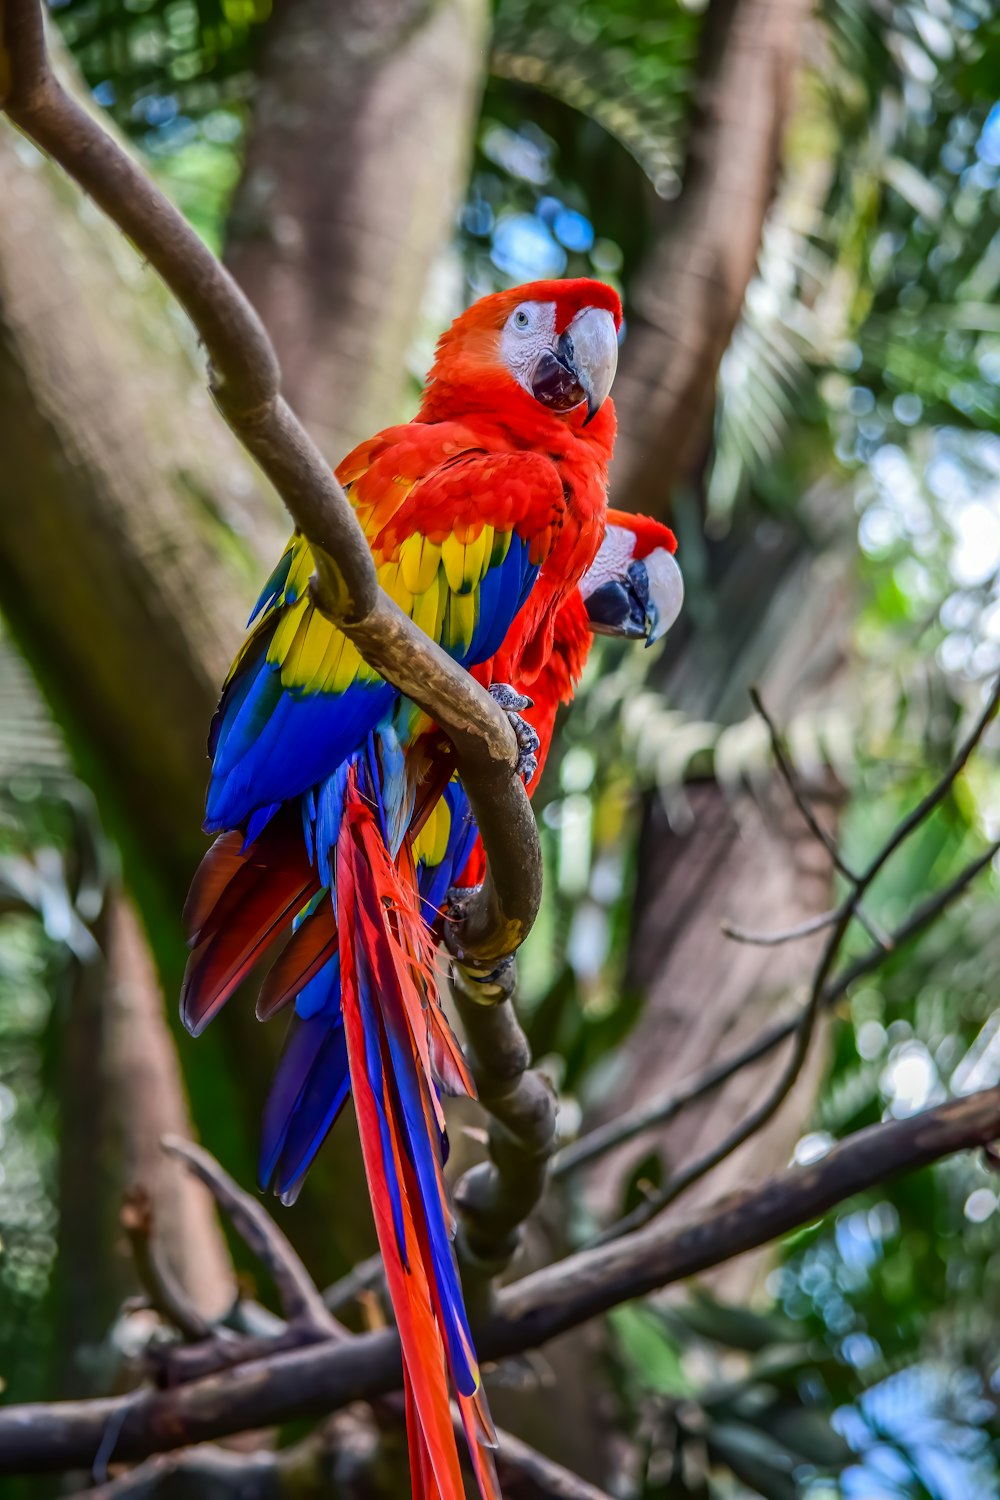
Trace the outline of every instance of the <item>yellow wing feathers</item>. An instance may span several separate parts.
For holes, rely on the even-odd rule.
[[[414,841],[413,854],[415,860],[423,859],[429,866],[438,866],[446,855],[451,827],[451,811],[447,801],[443,796],[436,804]]]
[[[510,546],[511,531],[496,532],[489,524],[461,525],[438,542],[414,532],[376,559],[379,584],[424,633],[460,654],[469,648],[476,628],[480,585],[490,568],[501,564]],[[267,661],[280,668],[283,687],[303,694],[344,692],[354,681],[374,681],[376,677],[344,635],[312,607],[307,588],[313,568],[312,554],[304,537],[294,536],[289,545],[291,557],[284,587],[267,611],[267,619],[277,610],[280,616],[267,650]]]

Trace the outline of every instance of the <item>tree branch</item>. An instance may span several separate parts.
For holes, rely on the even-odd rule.
[[[600,1245],[645,1225],[762,1128],[771,1120],[794,1086],[805,1061],[832,970],[853,917],[857,916],[862,899],[891,856],[945,798],[1000,707],[1000,676],[967,738],[932,788],[903,819],[861,873],[850,875],[851,889],[839,908],[813,976],[808,1002],[795,1024],[793,1049],[781,1073],[760,1105],[716,1144],[678,1172],[628,1214],[602,1231],[592,1243]],[[816,821],[804,797],[798,803],[817,838],[829,850],[831,846],[825,831]],[[780,737],[764,709],[758,693],[752,690],[753,703],[768,724],[777,753],[780,749]],[[884,952],[892,951],[893,940],[876,933],[877,947]],[[794,772],[786,762],[786,779],[794,792]],[[850,869],[835,850],[837,868],[846,873]]]
[[[370,549],[344,492],[281,393],[279,364],[264,327],[237,285],[151,179],[63,89],[46,57],[41,0],[1,0],[0,15],[0,105],[26,135],[71,174],[151,264],[189,315],[207,351],[210,390],[225,420],[274,485],[296,525],[311,542],[317,568],[310,588],[315,605],[352,640],[368,664],[427,712],[453,740],[460,771],[489,856],[486,880],[459,923],[445,924],[449,944],[460,959],[493,965],[516,949],[532,925],[540,897],[541,865],[537,831],[516,767],[516,745],[509,723],[487,694],[380,591]]]
[[[615,1243],[575,1254],[500,1291],[494,1316],[477,1330],[477,1345],[483,1359],[495,1359],[533,1348],[621,1303],[689,1277],[813,1221],[839,1203],[899,1173],[920,1168],[957,1151],[982,1147],[1000,1136],[1000,1087],[951,1101],[907,1119],[872,1126],[848,1138],[817,1163],[780,1172],[762,1184],[725,1196],[677,1227],[652,1225]],[[396,1334],[386,1330],[279,1353],[174,1389],[89,1401],[12,1406],[0,1411],[0,1473],[58,1471],[90,1466],[108,1430],[115,1435],[114,1452],[118,1460],[137,1459],[237,1432],[330,1411],[398,1388],[402,1374]]]
[[[766,1057],[793,1034],[799,1024],[801,1011],[761,1031],[740,1051],[712,1065],[661,1099],[622,1115],[593,1130],[560,1151],[552,1165],[552,1176],[557,1179],[626,1143],[650,1129],[669,1123],[692,1103],[721,1086],[742,1069]],[[969,864],[943,888],[924,901],[892,935],[892,951],[896,951],[924,931],[961,896],[976,877],[990,865],[1000,850],[1000,839]],[[832,1008],[859,978],[867,976],[886,962],[891,953],[880,943],[835,975],[824,989],[823,1007]]]
[[[101,1486],[80,1491],[70,1500],[168,1500],[179,1493],[181,1483],[192,1493],[207,1490],[213,1500],[274,1500],[293,1486],[296,1494],[313,1485],[316,1493],[327,1493],[339,1436],[330,1424],[290,1448],[244,1454],[206,1443],[175,1455],[154,1457]],[[611,1500],[606,1492],[587,1482],[506,1431],[498,1430],[497,1471],[504,1491],[533,1496],[537,1500]],[[461,1428],[461,1418],[455,1413],[456,1422]]]
[[[161,1142],[163,1150],[180,1161],[186,1169],[205,1184],[247,1245],[268,1269],[276,1286],[283,1313],[289,1324],[300,1323],[329,1336],[342,1337],[345,1332],[332,1316],[300,1258],[285,1235],[260,1201],[243,1191],[206,1149],[178,1137],[167,1137]]]
[[[557,1101],[548,1079],[530,1067],[530,1046],[517,1018],[512,999],[517,973],[512,959],[491,980],[479,981],[461,968],[452,989],[466,1037],[470,1065],[481,1103],[490,1115],[490,1160],[473,1166],[457,1183],[454,1196],[461,1226],[458,1249],[466,1295],[473,1318],[483,1313],[493,1279],[506,1270],[519,1244],[519,1229],[541,1198],[556,1140]]]
[[[128,1239],[137,1275],[153,1309],[187,1339],[193,1342],[209,1338],[213,1327],[199,1312],[158,1254],[154,1239],[154,1209],[149,1193],[143,1187],[135,1187],[127,1192],[121,1213],[121,1224]]]

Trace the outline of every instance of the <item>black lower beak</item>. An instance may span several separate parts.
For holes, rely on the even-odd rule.
[[[559,411],[567,411],[580,404],[585,398],[585,392],[572,362],[572,340],[565,334],[559,339],[556,351],[547,350],[539,357],[531,376],[531,388],[533,396],[543,404]]]
[[[647,633],[648,578],[644,564],[639,560],[630,565],[625,581],[616,579],[604,584],[586,598],[585,607],[594,633],[612,635],[628,639],[644,639]]]

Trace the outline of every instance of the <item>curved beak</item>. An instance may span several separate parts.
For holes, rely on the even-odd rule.
[[[593,633],[629,639],[645,639],[647,647],[662,637],[676,620],[683,604],[684,590],[681,572],[671,553],[663,549],[657,549],[643,560],[632,561],[624,574],[611,579],[585,597],[585,606]]]
[[[657,548],[645,558],[648,593],[646,605],[646,647],[650,646],[667,632],[679,617],[684,601],[684,584],[680,569],[672,553],[663,548]]]
[[[592,419],[609,394],[617,367],[618,345],[614,319],[606,309],[586,308],[577,314],[558,340],[554,350],[546,350],[537,361],[531,376],[531,390],[536,399],[560,411],[568,411],[586,400],[587,414],[584,425]]]

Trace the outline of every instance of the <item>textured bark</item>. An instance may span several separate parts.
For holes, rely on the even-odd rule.
[[[483,80],[488,13],[485,0],[354,0],[333,6],[325,0],[281,0],[266,33],[245,172],[231,214],[226,259],[272,333],[285,374],[285,391],[331,461],[402,413],[407,377],[406,356],[417,331],[430,268],[446,242],[465,182]]]
[[[264,558],[274,550],[281,532],[250,467],[213,411],[183,330],[160,288],[116,232],[7,123],[0,123],[0,471],[0,604],[68,731],[72,749],[99,791],[103,815],[131,850],[140,850],[174,894],[181,892],[203,843],[199,830],[206,771],[205,732]]]
[[[124,1191],[139,1183],[149,1191],[154,1205],[154,1244],[193,1302],[206,1316],[220,1316],[234,1300],[235,1287],[226,1246],[209,1196],[160,1151],[159,1141],[165,1133],[190,1135],[187,1102],[154,968],[132,905],[120,892],[113,891],[97,930],[103,953],[91,963],[78,968],[61,1026],[60,1141],[59,1345],[65,1352],[64,1390],[71,1392],[90,1386],[105,1373],[85,1355],[104,1340],[126,1292],[137,1290],[119,1220]]]
[[[661,230],[630,294],[629,332],[615,389],[620,425],[612,481],[618,503],[643,512],[664,515],[676,484],[688,477],[708,444],[718,366],[735,328],[756,262],[765,219],[778,183],[784,130],[790,107],[804,24],[811,10],[806,0],[711,0],[703,34],[683,187],[677,202],[660,207]]]

